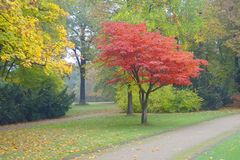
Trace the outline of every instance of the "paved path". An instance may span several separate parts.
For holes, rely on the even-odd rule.
[[[85,157],[79,158],[85,160],[89,159],[96,160],[166,160],[173,159],[174,156],[197,145],[227,133],[236,131],[240,129],[240,114],[213,120],[205,122],[192,126],[190,126],[175,130],[176,131],[167,132],[163,134],[149,138],[119,147],[111,150],[104,153],[96,154]]]

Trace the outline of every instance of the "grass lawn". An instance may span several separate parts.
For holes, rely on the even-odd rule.
[[[93,113],[106,112],[118,109],[116,105],[111,103],[91,103],[87,105],[72,105],[68,112],[67,111],[66,116],[71,116],[80,115],[89,114]]]
[[[196,158],[196,160],[238,160],[240,156],[240,132],[236,133],[238,134],[235,134],[229,138],[225,141],[221,143],[216,145],[216,146],[209,150],[205,152]]]
[[[190,125],[199,122],[235,113],[237,111],[210,111],[208,112],[170,114],[155,114],[149,115],[149,124],[144,126],[140,125],[140,115],[131,116],[119,115],[115,116],[99,117],[70,121],[68,122],[36,126],[31,128],[22,129],[7,131],[0,131],[0,159],[9,160],[17,159],[20,160],[44,160],[42,159],[51,160],[56,160],[76,154],[78,155],[84,153],[98,150],[98,149],[111,146],[144,137],[153,135],[183,126]]]

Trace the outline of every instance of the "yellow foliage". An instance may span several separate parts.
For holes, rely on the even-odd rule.
[[[40,65],[45,67],[47,72],[48,71],[58,72],[62,74],[67,74],[71,72],[71,66],[65,62],[64,58],[66,53],[66,49],[67,47],[71,48],[73,45],[67,38],[67,32],[61,22],[68,14],[62,9],[57,5],[46,0],[34,0],[16,0],[14,1],[0,1],[0,44],[2,48],[0,51],[0,64],[4,64],[8,67],[12,65],[29,68],[35,65]]]

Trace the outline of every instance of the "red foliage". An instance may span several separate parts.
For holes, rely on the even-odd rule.
[[[199,75],[202,70],[200,67],[202,65],[207,66],[207,61],[199,59],[194,59],[194,55],[191,53],[186,51],[182,51],[174,38],[164,36],[157,32],[148,32],[145,24],[141,24],[137,25],[120,22],[107,22],[103,24],[102,32],[97,40],[99,48],[101,52],[99,57],[99,61],[103,62],[107,67],[119,67],[120,69],[116,77],[118,78],[111,82],[117,82],[121,80],[121,76],[117,76],[122,73],[122,74],[127,72],[130,76],[131,80],[135,80],[138,84],[142,84],[146,83],[151,84],[157,87],[170,84],[179,85],[191,85],[191,78],[195,78]],[[126,76],[122,76],[122,81],[126,81]]]

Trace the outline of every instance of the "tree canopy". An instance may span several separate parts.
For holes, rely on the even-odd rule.
[[[126,72],[131,76],[127,76],[138,85],[141,93],[141,102],[144,114],[147,107],[147,101],[150,93],[165,85],[173,84],[174,85],[191,85],[191,78],[197,78],[202,70],[201,65],[207,65],[207,61],[198,59],[194,59],[194,55],[189,52],[183,51],[174,38],[162,36],[159,32],[148,32],[145,24],[136,25],[122,22],[107,22],[103,24],[101,35],[98,39],[98,47],[101,51],[99,61],[108,67],[120,67],[118,72],[119,76],[117,80],[126,80],[126,76],[121,76]],[[141,120],[143,124],[146,122],[145,118]],[[142,85],[147,85],[146,88]]]
[[[69,41],[67,37],[67,33],[62,22],[68,14],[62,9],[57,5],[46,0],[41,1],[25,0],[17,0],[15,1],[1,1],[0,6],[1,10],[0,17],[0,44],[1,48],[0,53],[0,65],[1,77],[7,78],[12,70],[19,68],[19,67],[30,68],[34,65],[40,66],[44,68],[46,72],[54,71],[63,74],[70,73],[72,67],[63,59],[66,53],[65,49],[68,47],[73,47],[73,44]]]

